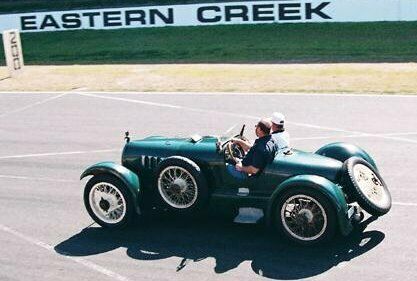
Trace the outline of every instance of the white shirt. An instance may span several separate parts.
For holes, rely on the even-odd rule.
[[[272,135],[271,135],[277,147],[277,153],[287,151],[290,147],[290,136],[288,132],[284,131],[282,132],[272,133]]]

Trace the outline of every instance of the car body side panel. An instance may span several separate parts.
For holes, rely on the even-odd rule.
[[[334,159],[297,150],[294,150],[291,155],[286,155],[280,154],[275,157],[274,161],[265,168],[261,175],[258,176],[257,179],[252,181],[251,191],[257,195],[262,195],[267,196],[273,193],[278,185],[287,179],[299,175],[317,175],[336,183],[338,182],[341,174],[343,163]]]
[[[275,208],[276,199],[290,189],[296,187],[300,187],[311,188],[319,192],[328,198],[333,205],[335,209],[338,219],[340,232],[344,235],[349,234],[352,230],[352,226],[347,216],[348,206],[343,192],[340,187],[327,179],[316,175],[299,175],[287,179],[276,188],[270,199],[267,210],[267,221],[272,224],[273,216],[273,212]]]
[[[94,176],[100,174],[109,174],[114,176],[121,180],[127,187],[130,191],[133,197],[134,202],[138,205],[138,201],[140,198],[140,191],[141,187],[139,177],[133,172],[119,164],[112,162],[101,162],[93,165],[89,167],[84,171],[80,177],[80,179],[92,175]]]

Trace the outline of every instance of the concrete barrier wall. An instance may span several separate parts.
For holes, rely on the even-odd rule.
[[[365,22],[388,21],[417,21],[417,0],[329,0],[325,1],[319,0],[278,0],[274,1],[264,1],[217,3],[181,5],[119,8],[27,13],[20,14],[0,15],[0,31],[11,29],[18,29],[23,32],[62,31],[65,30],[96,29],[137,28],[172,26],[188,26],[234,24],[300,23],[311,22]]]

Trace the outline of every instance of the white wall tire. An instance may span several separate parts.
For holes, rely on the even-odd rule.
[[[84,203],[87,210],[92,219],[101,226],[108,228],[119,228],[127,226],[132,220],[134,213],[134,205],[132,197],[124,183],[113,176],[103,174],[92,177],[87,183],[84,192]]]

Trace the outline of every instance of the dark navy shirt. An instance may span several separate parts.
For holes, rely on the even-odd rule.
[[[276,152],[276,146],[273,139],[272,139],[271,135],[268,135],[257,139],[254,144],[243,159],[241,164],[244,166],[252,166],[261,170],[263,170],[266,166],[268,164],[272,162],[275,156]]]

